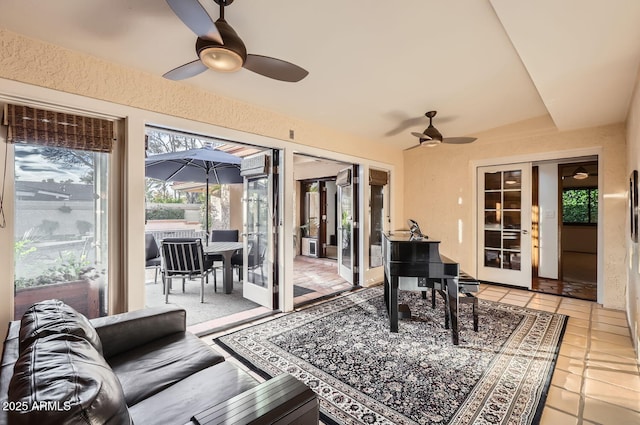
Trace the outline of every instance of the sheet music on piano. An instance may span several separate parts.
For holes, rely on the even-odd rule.
[[[415,240],[428,239],[428,236],[426,236],[422,233],[419,225],[416,221],[412,219],[408,219],[409,230],[410,234],[411,235],[410,240]]]

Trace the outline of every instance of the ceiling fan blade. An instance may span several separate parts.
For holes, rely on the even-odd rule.
[[[419,144],[406,149],[404,149],[404,151],[408,151],[419,148],[423,148],[424,147],[422,143]]]
[[[424,115],[419,117],[409,118],[403,120],[394,128],[386,133],[385,132],[385,136],[393,136],[399,134],[407,129],[418,125],[424,121]]]
[[[181,19],[183,23],[193,31],[198,37],[224,44],[221,36],[214,22],[200,3],[196,0],[166,0],[168,4],[177,16]]]
[[[428,139],[428,137],[423,133],[415,132],[411,132],[412,135],[420,139]]]
[[[163,77],[172,80],[181,80],[185,79],[190,78],[203,72],[208,69],[199,59],[178,67],[164,74]]]
[[[248,54],[243,67],[258,74],[274,79],[287,82],[297,82],[308,76],[308,71],[294,64],[275,58],[252,54]]]
[[[468,137],[452,137],[450,138],[444,138],[442,142],[444,143],[453,144],[465,144],[474,142],[478,138]]]

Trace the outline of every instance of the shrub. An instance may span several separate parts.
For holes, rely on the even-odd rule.
[[[158,208],[156,209],[150,209],[146,210],[146,220],[155,220],[178,219],[184,219],[185,215],[185,211],[181,209],[172,209]]]

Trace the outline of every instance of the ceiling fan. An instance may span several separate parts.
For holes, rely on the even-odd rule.
[[[261,75],[274,79],[287,82],[297,82],[308,76],[308,71],[298,66],[280,59],[260,55],[248,54],[244,43],[224,18],[224,8],[233,3],[233,0],[214,0],[220,7],[220,16],[215,24],[198,0],[166,0],[173,11],[182,21],[187,26],[198,36],[195,47],[199,59],[180,66],[164,74],[163,77],[172,80],[180,80],[192,77],[210,69],[222,72],[234,72],[242,68],[247,69]]]
[[[414,132],[410,133],[419,139],[420,143],[419,145],[409,148],[408,150],[423,146],[433,147],[442,143],[455,144],[465,144],[473,142],[478,138],[468,137],[455,137],[443,138],[442,134],[433,126],[432,121],[438,111],[429,111],[424,114],[429,118],[429,125],[422,133]]]

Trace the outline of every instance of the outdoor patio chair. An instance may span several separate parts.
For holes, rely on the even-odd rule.
[[[248,241],[248,261],[247,270],[254,270],[260,267],[260,274],[263,282],[264,280],[264,274],[263,265],[266,252],[266,245],[263,243],[258,243],[255,241]],[[242,252],[235,254],[231,258],[232,267],[237,269],[239,280],[243,280],[242,272],[244,260]]]
[[[162,241],[162,249],[163,265],[162,276],[165,298],[165,303],[168,303],[168,298],[173,278],[178,277],[182,279],[182,290],[185,291],[185,285],[186,279],[200,278],[201,283],[200,294],[200,302],[204,303],[204,291],[205,279],[208,284],[208,274],[214,269],[213,260],[204,256],[202,242],[200,238],[167,238]],[[214,270],[214,291],[217,284]]]
[[[235,230],[211,230],[211,242],[238,242],[239,238],[239,233],[237,229]]]
[[[145,269],[155,268],[155,272],[154,283],[157,284],[158,271],[161,267],[161,256],[159,248],[156,240],[153,234],[149,233],[145,233]]]
[[[211,242],[238,242],[239,238],[239,233],[237,229],[235,230],[211,230]],[[213,254],[208,256],[213,258],[214,261],[218,262],[222,262],[224,259],[221,254]]]

